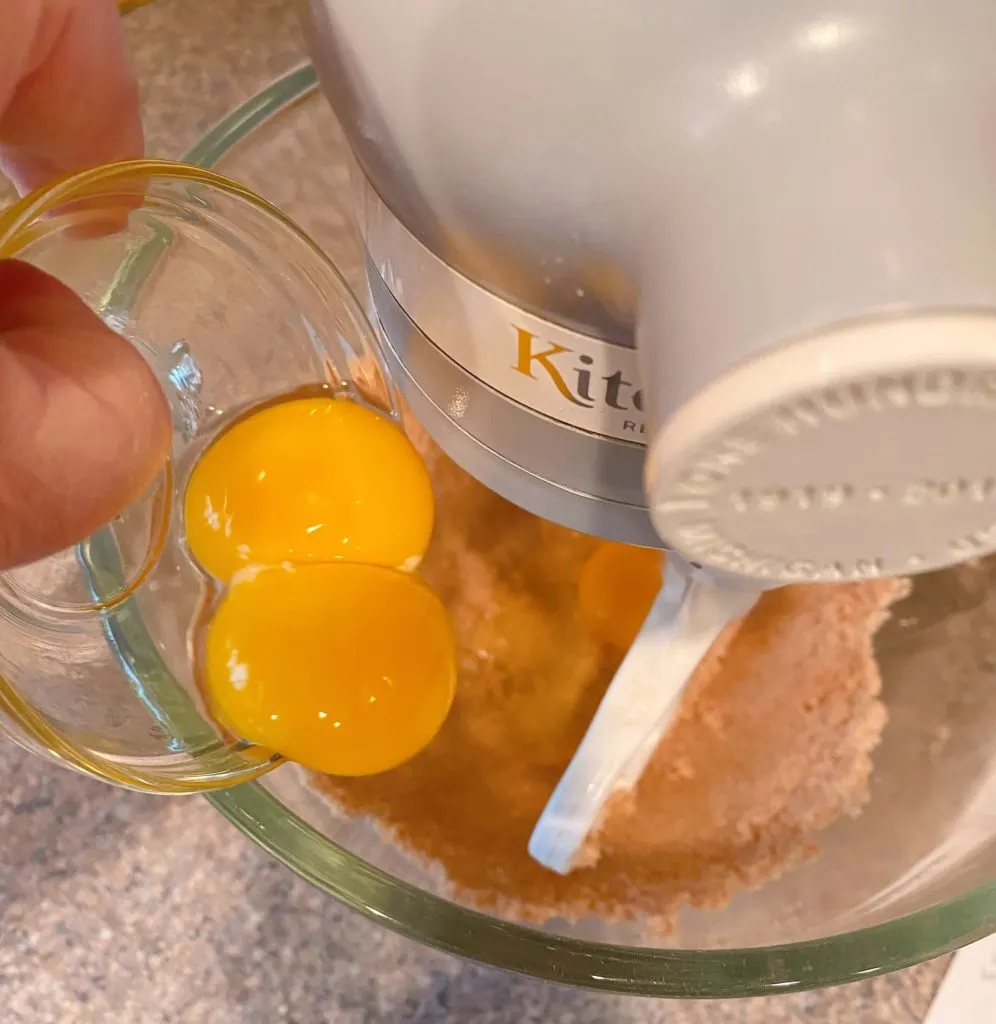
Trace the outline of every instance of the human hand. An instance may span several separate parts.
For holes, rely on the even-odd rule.
[[[77,296],[40,270],[15,260],[0,261],[0,569],[26,563],[75,543],[105,523],[151,484],[169,451],[171,424],[165,398],[147,365],[129,343],[107,328]],[[4,9],[0,45],[0,165],[23,193],[59,175],[106,162],[142,155],[143,143],[136,83],[125,58],[121,28],[114,0],[1,0]]]

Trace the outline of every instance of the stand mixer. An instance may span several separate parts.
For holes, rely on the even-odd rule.
[[[459,465],[510,501],[571,528],[628,543],[671,546],[720,576],[764,587],[792,581],[849,580],[926,571],[996,550],[996,486],[987,434],[996,397],[996,222],[988,125],[996,100],[996,79],[987,45],[996,32],[996,11],[982,0],[963,0],[955,12],[927,3],[764,3],[741,9],[727,3],[613,5],[587,0],[396,4],[386,0],[309,0],[310,38],[319,78],[359,162],[360,215],[372,304],[414,413]]]
[[[96,545],[60,567],[82,594],[19,589],[38,606],[99,597],[110,614],[74,613],[60,648],[75,656],[85,629],[93,664],[72,664],[72,690],[20,635],[0,637],[0,657],[16,658],[28,697],[71,738],[91,745],[105,766],[149,771],[149,787],[163,791],[162,766],[199,789],[247,835],[304,877],[388,926],[449,951],[550,979],[633,993],[674,996],[748,994],[851,980],[934,956],[994,929],[991,656],[996,619],[989,538],[991,490],[983,434],[994,356],[985,137],[992,82],[985,45],[996,16],[972,2],[945,18],[925,5],[759,6],[750,17],[714,4],[678,15],[667,5],[521,5],[311,1],[309,34],[321,81],[354,149],[363,252],[357,261],[340,132],[307,66],[288,73],[219,124],[184,158],[270,196],[279,210],[190,168],[152,168],[145,222],[178,233],[128,236],[172,271],[149,277],[143,303],[123,292],[120,252],[87,248],[76,290],[101,296],[131,337],[151,341],[189,415],[195,443],[221,410],[273,390],[322,373],[307,326],[340,344],[343,365],[378,346],[335,269],[358,291],[365,261],[369,313],[411,410],[462,471],[543,518],[613,541],[679,549],[707,581],[755,591],[788,582],[921,574],[875,643],[890,722],[876,751],[870,804],[819,835],[820,857],[717,909],[686,908],[673,935],[649,935],[627,921],[555,919],[526,926],[502,909],[482,913],[366,819],[341,814],[294,766],[252,746],[229,747],[199,715],[187,670],[186,630],[198,591],[174,539],[132,599],[122,600],[113,545]],[[82,688],[106,700],[81,710],[60,703]],[[315,240],[286,239],[281,210]],[[249,242],[250,260],[233,259],[231,238]],[[273,302],[287,284],[304,291],[285,306]],[[458,787],[460,765],[432,793]]]

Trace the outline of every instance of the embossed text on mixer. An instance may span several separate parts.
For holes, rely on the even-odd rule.
[[[807,485],[792,487],[768,487],[756,489],[743,488],[730,494],[730,503],[734,511],[742,513],[753,511],[763,512],[789,509],[806,510],[817,507],[822,510],[839,508],[854,498],[854,487],[845,483],[824,485]]]
[[[786,559],[751,550],[744,545],[730,541],[711,520],[699,520],[681,525],[677,531],[677,536],[685,550],[694,557],[709,561],[712,565],[728,571],[748,574],[761,579],[795,580],[800,582],[815,581],[841,581],[879,578],[885,570],[883,561],[878,558],[857,559],[847,563],[840,561],[821,562],[807,559]]]
[[[730,507],[738,513],[818,509],[822,511],[840,508],[853,501],[863,499],[874,504],[897,502],[907,507],[937,504],[950,504],[960,501],[980,502],[996,499],[996,477],[988,476],[979,478],[922,479],[897,487],[882,484],[857,488],[847,483],[811,484],[789,487],[776,486],[738,489],[729,495]]]
[[[808,396],[781,406],[771,414],[771,422],[781,433],[793,436],[805,429],[820,425],[823,421],[847,420],[863,413],[894,410],[912,407],[937,408],[955,405],[975,407],[996,407],[996,375],[988,371],[973,372],[949,369],[938,369],[893,376],[877,376],[867,380],[855,381]]]
[[[948,543],[948,547],[951,554],[959,559],[982,555],[991,551],[996,540],[996,522],[980,530],[969,533],[956,538]]]

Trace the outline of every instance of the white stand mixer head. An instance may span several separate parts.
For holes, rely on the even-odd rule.
[[[646,481],[651,517],[664,540],[694,563],[765,586],[808,581],[832,582],[920,573],[996,551],[996,316],[950,314],[867,321],[763,352],[705,386],[664,423],[647,456]]]

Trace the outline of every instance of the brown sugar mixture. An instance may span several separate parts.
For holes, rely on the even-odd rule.
[[[615,797],[593,842],[594,864],[562,877],[536,864],[526,852],[529,836],[621,660],[621,651],[595,638],[579,610],[578,578],[599,542],[534,517],[488,491],[423,439],[418,440],[435,481],[438,515],[435,539],[421,571],[450,609],[459,648],[459,684],[454,707],[440,734],[421,755],[391,772],[364,778],[315,777],[316,787],[345,813],[371,816],[400,846],[444,869],[455,899],[531,922],[598,914],[610,919],[641,919],[667,931],[683,906],[718,907],[738,889],[756,886],[815,852],[814,834],[842,815],[856,813],[868,799],[869,757],[886,719],[870,639],[906,586],[897,581],[785,588],[766,595],[743,621],[730,626],[697,669],[674,722],[633,793]]]

